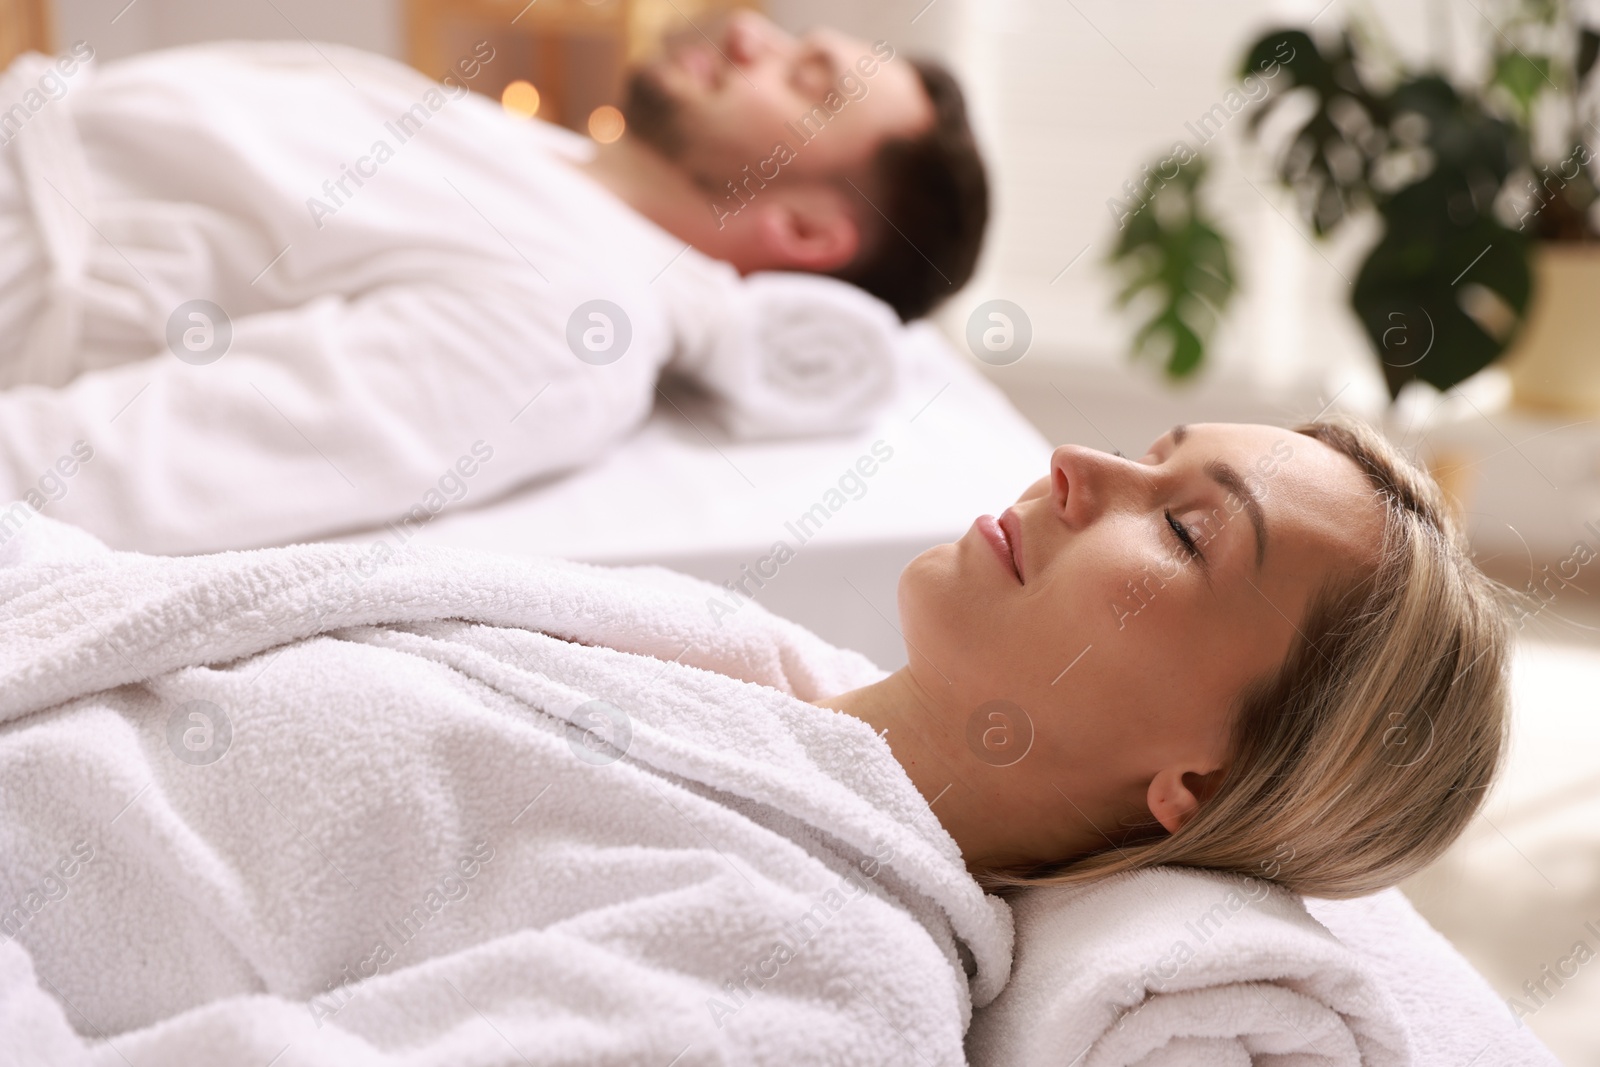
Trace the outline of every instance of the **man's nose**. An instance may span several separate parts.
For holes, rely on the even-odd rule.
[[[794,40],[774,23],[759,13],[745,8],[739,8],[729,14],[725,33],[724,46],[730,61],[739,66],[748,66],[760,60],[763,56],[780,51],[786,42]]]

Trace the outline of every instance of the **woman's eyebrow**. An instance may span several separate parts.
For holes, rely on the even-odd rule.
[[[1268,537],[1264,512],[1258,498],[1235,468],[1221,460],[1212,460],[1205,464],[1204,470],[1218,485],[1241,499],[1256,534],[1256,551],[1255,566],[1258,574],[1262,566]]]
[[[1214,459],[1204,465],[1204,472],[1218,485],[1241,499],[1256,535],[1256,553],[1255,566],[1258,573],[1262,567],[1268,540],[1267,526],[1260,500],[1235,468],[1224,461]],[[1174,449],[1184,441],[1188,432],[1187,424],[1176,424],[1170,430],[1174,443]]]

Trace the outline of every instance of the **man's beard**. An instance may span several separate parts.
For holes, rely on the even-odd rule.
[[[671,160],[679,160],[687,146],[687,139],[682,128],[682,118],[680,106],[667,92],[649,68],[641,68],[632,72],[628,79],[625,98],[621,109],[629,132]]]

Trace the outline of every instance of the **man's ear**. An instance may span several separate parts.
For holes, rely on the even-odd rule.
[[[1201,804],[1213,797],[1226,771],[1220,768],[1208,772],[1184,771],[1175,767],[1162,769],[1153,778],[1147,792],[1147,804],[1152,815],[1170,833],[1176,833],[1199,809]]]
[[[777,268],[826,274],[844,267],[854,259],[861,245],[860,228],[840,193],[832,188],[815,187],[788,191],[782,197],[772,197],[764,204],[758,201],[750,206],[757,210],[757,236],[766,260],[782,265]]]

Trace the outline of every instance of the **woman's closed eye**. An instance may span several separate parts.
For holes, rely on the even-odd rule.
[[[1178,521],[1169,510],[1165,510],[1163,514],[1168,525],[1186,553],[1193,558],[1199,558],[1201,555],[1194,537],[1185,525]]]

